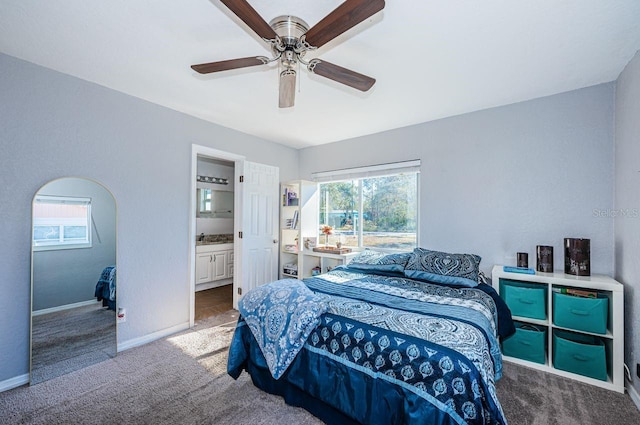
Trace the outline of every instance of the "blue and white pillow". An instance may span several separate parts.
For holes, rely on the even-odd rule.
[[[422,248],[415,248],[405,268],[404,272],[405,276],[414,279],[443,284],[454,285],[459,285],[469,287],[474,287],[478,285],[479,277],[479,265],[481,260],[480,256],[472,254],[454,254],[429,250]]]
[[[374,273],[397,274],[402,274],[409,259],[412,253],[402,253],[390,254],[368,249],[366,249],[353,258],[348,264],[348,268],[359,271]]]

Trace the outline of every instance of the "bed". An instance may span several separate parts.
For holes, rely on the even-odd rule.
[[[502,359],[498,340],[515,332],[508,308],[488,284],[480,282],[479,257],[466,254],[449,254],[417,248],[413,253],[389,255],[368,250],[345,266],[340,266],[327,273],[300,281],[286,278],[249,291],[239,303],[240,316],[229,351],[228,372],[234,379],[246,370],[255,385],[267,392],[283,396],[288,404],[302,407],[329,424],[361,423],[366,424],[507,424],[496,396],[495,383],[502,375]]]
[[[116,266],[109,266],[104,268],[96,285],[94,295],[97,301],[102,301],[102,306],[115,311],[116,307]]]

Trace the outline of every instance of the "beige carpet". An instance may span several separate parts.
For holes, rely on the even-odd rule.
[[[237,312],[233,311],[197,323],[195,328],[149,344],[120,353],[115,358],[30,387],[24,386],[0,394],[0,424],[199,424],[242,425],[246,424],[301,425],[323,423],[304,410],[286,405],[281,398],[267,394],[254,387],[245,373],[236,382],[226,374],[227,349],[237,318]],[[640,414],[629,397],[552,375],[507,364],[504,378],[498,383],[498,394],[510,425],[572,425],[640,424]]]

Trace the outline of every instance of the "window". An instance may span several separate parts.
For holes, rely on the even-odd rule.
[[[417,196],[418,190],[418,172],[407,173],[330,182],[320,184],[320,209],[319,213],[320,225],[330,225],[334,230],[327,242],[332,246],[341,241],[345,246],[364,247],[401,250],[407,251],[417,247],[418,206]],[[320,234],[319,243],[325,243],[325,236]]]
[[[33,246],[35,251],[42,250],[85,248],[91,247],[91,198],[64,197],[43,195],[36,195],[33,207]]]

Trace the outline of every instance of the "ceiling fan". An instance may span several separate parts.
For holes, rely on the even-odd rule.
[[[385,5],[385,0],[347,0],[312,27],[298,17],[285,15],[277,17],[267,23],[246,0],[220,0],[224,4],[259,36],[271,46],[273,57],[257,56],[194,65],[190,67],[197,72],[203,74],[267,64],[278,60],[280,66],[279,99],[279,108],[293,107],[295,98],[295,81],[298,63],[305,65],[310,72],[365,92],[374,85],[375,79],[317,58],[306,61],[303,56],[309,51],[317,49],[351,28],[383,9]]]

